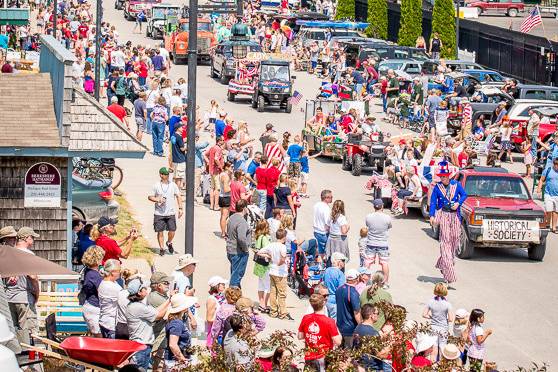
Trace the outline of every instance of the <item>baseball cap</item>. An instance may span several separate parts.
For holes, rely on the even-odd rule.
[[[274,126],[272,125],[274,124],[268,123],[266,125],[266,130],[270,130],[273,129]]]
[[[130,295],[134,295],[139,293],[143,288],[148,288],[148,284],[147,282],[143,282],[140,278],[138,278],[131,280],[128,284],[127,289]]]
[[[14,227],[12,226],[6,226],[0,229],[0,239],[11,237],[16,237],[18,234]]]
[[[37,238],[41,236],[35,232],[32,228],[28,227],[22,227],[18,230],[17,235],[17,237],[21,239],[22,238],[26,238],[30,236]]]
[[[461,308],[457,310],[455,314],[457,318],[462,318],[460,319],[466,318],[469,314],[466,309]]]
[[[347,258],[343,253],[339,252],[334,252],[331,256],[332,261],[337,261],[341,260],[346,261],[347,259]]]
[[[150,280],[151,284],[158,284],[166,282],[169,283],[173,281],[173,277],[170,276],[162,272],[154,272],[151,277]]]
[[[98,228],[100,228],[104,227],[108,225],[115,225],[119,222],[117,221],[119,220],[104,216],[100,217],[97,223],[98,224]]]
[[[358,278],[360,274],[359,274],[358,270],[354,269],[351,269],[347,271],[345,275],[347,280],[354,280]]]
[[[170,172],[168,168],[164,167],[161,167],[159,170],[159,174],[165,175],[169,175]]]
[[[212,276],[208,281],[208,285],[211,287],[215,287],[219,285],[220,284],[228,284],[228,280],[225,279],[220,276]]]
[[[379,199],[374,199],[373,204],[374,208],[378,208],[376,209],[382,208],[384,207],[384,203],[383,200],[378,198]]]

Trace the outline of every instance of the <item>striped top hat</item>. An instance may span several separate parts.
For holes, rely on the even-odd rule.
[[[438,164],[439,170],[438,168],[438,173],[435,175],[438,177],[449,177],[451,174],[449,167],[449,163],[446,161],[442,161]]]

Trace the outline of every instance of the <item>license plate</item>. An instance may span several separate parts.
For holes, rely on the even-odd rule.
[[[483,241],[515,241],[539,243],[539,224],[537,221],[527,220],[499,220],[483,219]]]

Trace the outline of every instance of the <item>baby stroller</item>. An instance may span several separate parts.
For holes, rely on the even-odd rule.
[[[303,250],[297,250],[297,245],[292,242],[290,257],[291,259],[288,266],[289,267],[288,284],[293,290],[299,298],[308,297],[314,293],[314,289],[322,280],[324,268],[323,264],[313,261],[313,257],[309,260],[306,254]]]

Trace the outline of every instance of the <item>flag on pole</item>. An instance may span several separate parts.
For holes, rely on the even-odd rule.
[[[542,20],[540,12],[538,5],[537,5],[530,11],[528,15],[523,21],[520,28],[520,31],[524,33],[528,33],[529,32],[534,28],[542,24]]]
[[[289,99],[292,105],[298,105],[303,97],[303,95],[297,91],[295,90],[293,93],[292,97],[290,98]]]

